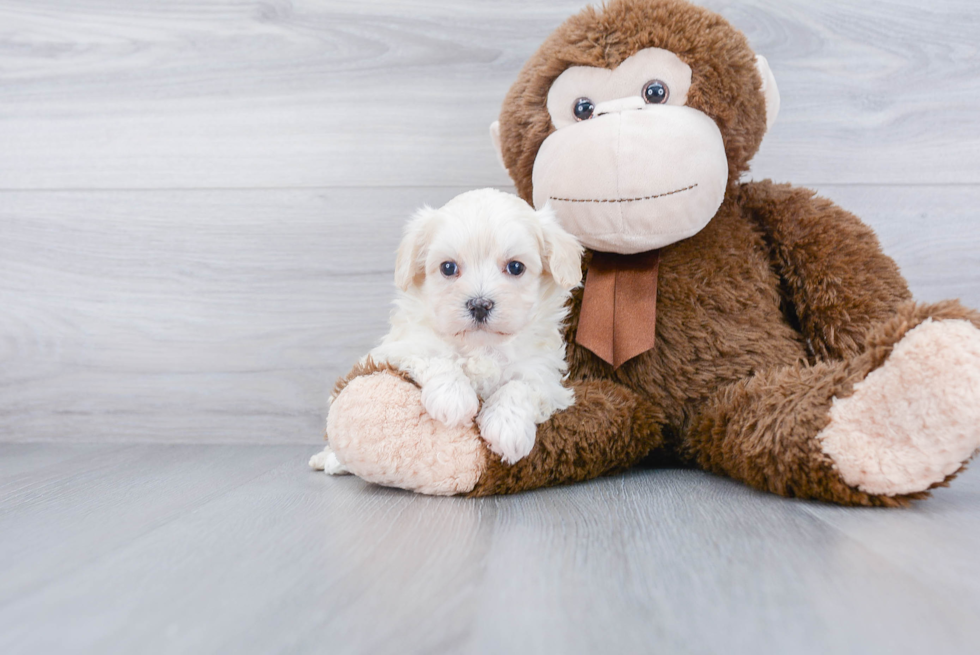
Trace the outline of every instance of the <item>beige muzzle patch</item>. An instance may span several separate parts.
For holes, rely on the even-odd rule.
[[[660,248],[696,234],[713,218],[724,198],[729,173],[723,138],[715,122],[700,111],[683,106],[653,105],[644,108],[616,111],[557,130],[544,141],[536,157],[532,175],[534,206],[540,208],[550,201],[562,226],[591,249],[622,254],[632,254]]]

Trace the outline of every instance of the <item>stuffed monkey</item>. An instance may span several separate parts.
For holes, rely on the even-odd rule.
[[[384,367],[361,365],[339,382],[328,418],[328,440],[338,460],[364,480],[430,494],[499,494],[579,481],[616,472],[641,462],[673,461],[701,468],[776,494],[854,505],[900,506],[951,480],[980,445],[980,315],[953,301],[916,305],[894,262],[882,253],[874,233],[856,217],[810,191],[772,182],[739,182],[779,108],[778,88],[765,60],[752,52],[745,37],[718,15],[680,0],[613,0],[602,8],[587,8],[561,25],[529,60],[507,95],[491,136],[520,196],[538,207],[550,202],[562,224],[587,246],[585,285],[574,294],[565,336],[575,405],[540,425],[532,453],[510,466],[489,450],[474,428],[448,428],[424,414],[418,387],[404,374]]]

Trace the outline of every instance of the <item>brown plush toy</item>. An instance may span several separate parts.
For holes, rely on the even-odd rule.
[[[716,14],[680,0],[614,0],[601,9],[587,8],[558,28],[523,67],[491,132],[521,197],[538,206],[550,201],[563,225],[586,244],[586,285],[575,293],[565,340],[576,404],[540,425],[532,453],[510,467],[489,451],[474,428],[448,428],[425,415],[417,386],[403,374],[380,366],[360,366],[339,383],[328,419],[329,443],[340,462],[365,480],[431,494],[500,494],[583,480],[616,472],[641,462],[680,461],[777,494],[855,505],[903,505],[950,481],[980,445],[980,315],[952,301],[929,305],[915,304],[894,262],[882,253],[874,233],[853,215],[803,189],[767,182],[739,183],[778,109],[778,91],[765,60],[753,54],[744,36]]]

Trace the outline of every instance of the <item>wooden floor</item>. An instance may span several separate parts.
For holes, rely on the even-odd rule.
[[[585,0],[459,0],[0,0],[0,653],[333,653],[655,652],[660,653],[973,653],[980,647],[980,474],[971,470],[934,498],[906,511],[853,510],[766,496],[693,470],[641,471],[567,488],[482,500],[426,498],[308,472],[305,460],[319,447],[329,386],[385,331],[395,247],[402,221],[421,204],[438,205],[465,189],[511,184],[491,151],[487,129],[525,58]],[[706,0],[734,23],[769,60],[782,94],[782,112],[753,163],[752,175],[814,188],[869,222],[923,301],[955,297],[980,308],[980,9],[975,0]]]
[[[488,653],[968,653],[980,643],[980,557],[980,475],[969,473],[931,501],[906,511],[851,510],[769,496],[701,472],[682,470],[641,471],[566,488],[477,500],[424,497],[306,471],[304,446],[0,444],[3,475],[0,526],[0,652],[11,653]]]

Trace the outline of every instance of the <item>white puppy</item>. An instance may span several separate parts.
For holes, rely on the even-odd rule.
[[[581,280],[581,244],[559,226],[550,207],[537,211],[514,195],[491,189],[481,189],[459,195],[440,209],[422,208],[408,224],[396,257],[395,282],[400,291],[391,316],[391,331],[367,357],[405,371],[421,386],[423,406],[432,417],[450,426],[469,426],[475,418],[483,438],[509,464],[527,456],[534,444],[536,425],[574,402],[573,391],[561,384],[567,367],[561,325],[567,313],[566,300]],[[332,473],[345,472],[329,449],[311,459],[311,466]]]

